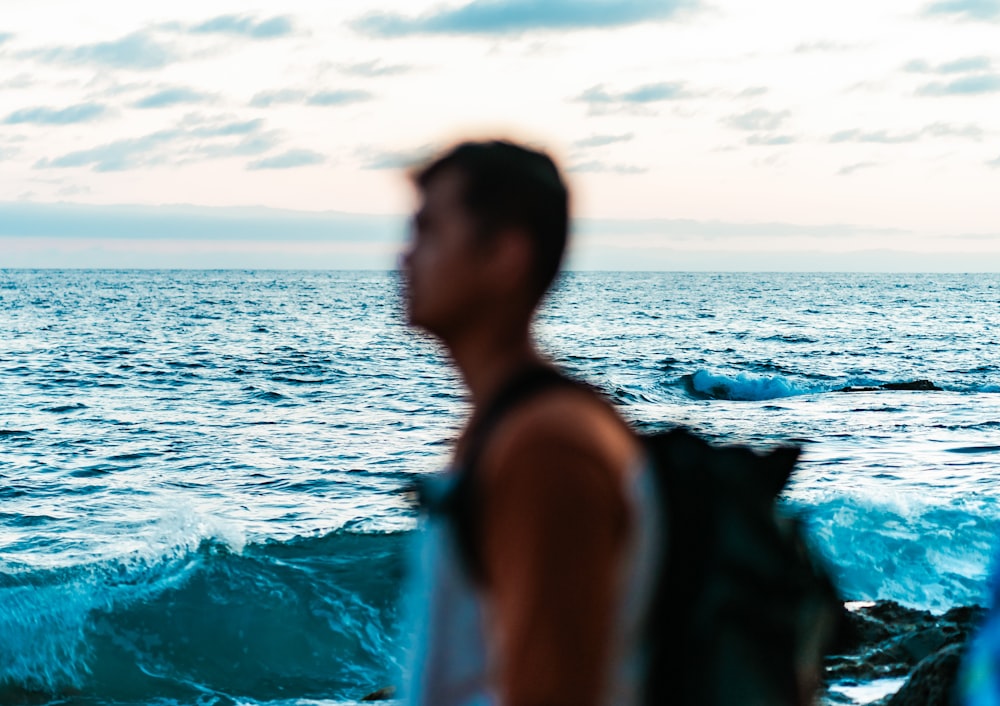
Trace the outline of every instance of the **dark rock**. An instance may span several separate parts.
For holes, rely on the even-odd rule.
[[[929,380],[922,379],[913,381],[893,383],[887,383],[880,386],[887,390],[905,390],[928,391],[939,391],[942,389]]]
[[[910,629],[917,624],[926,624],[934,621],[934,616],[929,612],[905,607],[894,601],[880,601],[869,607],[860,608],[857,612],[870,618],[881,621],[892,627],[894,632]]]
[[[903,636],[898,643],[899,647],[906,653],[909,660],[919,662],[938,651],[955,640],[957,634],[942,627],[938,626]]]
[[[954,608],[942,616],[936,616],[929,612],[911,609],[887,600],[855,611],[845,612],[841,639],[837,649],[838,654],[828,656],[826,662],[827,679],[866,681],[879,678],[906,676],[922,660],[951,645],[963,644],[985,616],[985,609],[974,606]]]
[[[944,623],[950,623],[961,626],[972,627],[976,627],[985,620],[987,613],[986,609],[981,606],[973,605],[968,606],[958,606],[951,609],[944,614],[940,619]]]
[[[886,706],[957,706],[954,689],[964,649],[964,644],[953,644],[922,660],[917,666],[903,687],[886,701]]]
[[[876,386],[848,386],[835,390],[838,392],[874,392],[883,390],[906,391],[941,391],[942,389],[929,380],[922,379],[920,380],[886,383]]]
[[[905,607],[893,601],[885,601],[853,611],[845,610],[843,621],[845,633],[842,651],[848,652],[870,647],[903,633],[910,632],[934,625],[936,621],[930,613]]]
[[[390,700],[396,695],[396,688],[393,686],[387,686],[367,695],[360,700],[363,702],[368,702]]]

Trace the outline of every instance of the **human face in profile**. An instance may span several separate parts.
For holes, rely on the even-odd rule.
[[[479,274],[485,263],[484,247],[477,240],[477,224],[462,202],[463,174],[455,168],[437,174],[422,191],[420,207],[414,216],[410,244],[403,258],[407,318],[410,325],[426,330],[447,343],[474,324],[481,307],[483,292]]]

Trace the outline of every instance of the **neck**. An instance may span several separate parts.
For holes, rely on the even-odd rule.
[[[529,327],[525,325],[510,329],[491,329],[474,336],[469,336],[460,341],[453,342],[448,346],[452,356],[470,392],[474,406],[478,409],[490,401],[507,379],[520,369],[533,365],[540,365],[544,362],[536,350],[529,331]]]

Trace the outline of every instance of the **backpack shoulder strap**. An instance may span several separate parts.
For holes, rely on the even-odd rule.
[[[511,411],[544,392],[559,387],[586,387],[550,367],[534,366],[525,369],[512,376],[486,407],[468,434],[468,442],[465,452],[460,460],[454,485],[438,509],[451,523],[463,566],[475,582],[484,583],[485,571],[481,555],[481,519],[482,497],[481,481],[476,470],[483,452],[495,428]]]

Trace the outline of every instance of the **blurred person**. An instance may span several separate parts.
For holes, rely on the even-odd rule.
[[[414,646],[407,696],[410,704],[422,706],[583,706],[675,703],[702,706],[801,706],[812,702],[823,678],[822,656],[835,636],[842,605],[827,572],[808,547],[801,522],[780,512],[776,501],[794,469],[801,449],[783,445],[762,453],[742,445],[712,445],[681,427],[638,437],[594,390],[559,373],[540,353],[531,333],[533,317],[559,270],[568,233],[568,192],[549,156],[505,141],[460,144],[414,174],[420,197],[409,248],[402,259],[408,321],[441,341],[468,389],[473,409],[456,445],[450,470],[422,484],[421,501],[427,515],[417,583],[410,593]]]
[[[558,272],[568,237],[568,192],[558,169],[547,155],[508,141],[461,143],[414,174],[420,200],[403,266],[408,323],[434,336],[443,345],[468,389],[473,409],[456,446],[450,469],[424,487],[424,503],[431,511],[423,533],[419,577],[410,598],[416,621],[408,703],[432,706],[499,704],[503,706],[633,704],[641,700],[639,638],[644,589],[656,550],[655,514],[642,508],[655,494],[641,492],[643,456],[639,441],[608,403],[587,387],[563,378],[539,352],[531,332],[534,315]]]

